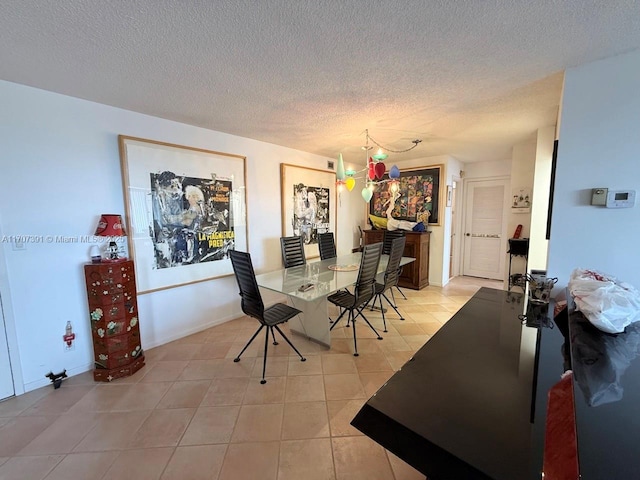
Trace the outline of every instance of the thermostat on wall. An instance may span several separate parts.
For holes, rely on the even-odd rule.
[[[621,190],[619,191],[608,191],[607,195],[606,206],[608,208],[626,208],[633,207],[635,203],[635,190]]]

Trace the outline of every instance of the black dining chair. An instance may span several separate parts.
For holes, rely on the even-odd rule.
[[[379,301],[384,327],[384,332],[387,332],[385,313],[382,303],[382,298],[384,298],[400,317],[400,320],[404,320],[403,316],[398,310],[394,302],[392,303],[384,293],[397,285],[400,270],[399,266],[404,250],[406,238],[404,236],[393,239],[391,243],[391,247],[387,266],[384,274],[382,283],[375,282],[375,295],[372,302],[374,308],[377,300]]]
[[[321,260],[329,259],[337,257],[337,253],[335,244],[334,235],[332,232],[326,232],[318,235],[318,244],[319,252]],[[329,322],[332,323],[334,322],[329,316]]]
[[[391,246],[394,239],[399,238],[405,237],[405,232],[402,230],[385,230],[384,234],[383,245],[383,254],[389,255],[391,250]],[[396,285],[393,286],[402,296],[406,301],[406,297],[396,282]],[[392,297],[395,304],[395,297],[393,294],[393,290],[391,290]],[[399,268],[398,277],[399,281],[399,275],[402,270],[402,267],[398,267]]]
[[[266,371],[267,353],[270,331],[273,338],[273,344],[278,345],[275,339],[274,329],[278,331],[285,340],[298,355],[303,362],[307,360],[300,353],[278,326],[286,322],[302,312],[295,308],[282,303],[277,303],[269,308],[265,309],[257,283],[250,254],[233,250],[229,252],[233,268],[240,292],[242,310],[245,314],[258,320],[260,326],[233,362],[239,362],[241,356],[263,328],[266,327],[264,348],[263,367],[261,385],[266,383],[265,375]]]
[[[320,233],[318,236],[318,244],[319,252],[321,260],[323,260],[337,257],[337,254],[333,232],[328,232],[324,233]]]
[[[286,268],[307,264],[304,250],[303,238],[301,236],[280,237],[283,263],[285,269]]]
[[[361,317],[376,335],[378,341],[383,339],[363,314],[363,310],[368,303],[375,295],[375,278],[379,264],[383,243],[368,244],[364,247],[361,259],[359,271],[353,294],[346,291],[339,291],[329,296],[327,300],[342,309],[342,312],[330,328],[331,331],[338,324],[340,319],[348,312],[348,323],[350,322],[353,328],[354,348],[354,356],[358,356],[356,332],[356,318]]]

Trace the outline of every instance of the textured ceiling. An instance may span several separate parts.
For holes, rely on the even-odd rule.
[[[5,0],[0,3],[0,79],[10,81],[139,112],[332,157],[341,152],[348,161],[364,161],[362,149],[365,128],[375,140],[395,150],[407,148],[415,138],[423,142],[411,152],[395,156],[396,161],[445,153],[466,161],[508,158],[514,144],[532,137],[537,128],[555,124],[561,92],[563,69],[640,47],[640,6],[638,1],[598,1],[542,0],[538,1],[290,0],[129,0],[125,1],[79,0]]]

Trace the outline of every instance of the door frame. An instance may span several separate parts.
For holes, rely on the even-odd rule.
[[[464,215],[464,207],[463,202],[465,191],[463,178],[454,175],[451,180],[456,183],[455,204],[456,213],[454,219],[455,226],[452,223],[452,227],[456,233],[453,245],[453,253],[452,251],[453,264],[450,272],[449,273],[449,280],[454,277],[461,275],[461,269],[463,254],[461,235],[463,223],[462,223]]]
[[[463,202],[464,206],[459,216],[460,228],[459,243],[458,269],[459,275],[464,275],[464,257],[466,236],[462,233],[466,224],[469,213],[466,208],[467,202],[468,190],[468,182],[497,181],[505,181],[505,199],[510,188],[511,177],[507,175],[500,175],[500,176],[465,178],[461,181],[464,185],[464,193],[463,198],[458,198],[459,203]],[[507,210],[508,202],[503,201],[503,210],[502,231],[506,231],[509,219],[508,217],[509,211]],[[503,235],[501,239],[501,250],[506,252],[507,244],[507,235]],[[502,276],[505,277],[505,269],[503,268]]]
[[[2,303],[0,306],[4,320],[5,330],[13,379],[14,393],[17,396],[25,393],[22,371],[18,346],[18,342],[12,303],[9,282],[6,265],[5,248],[10,248],[10,244],[5,243],[0,245],[0,295]],[[2,223],[0,218],[0,238],[2,235]]]

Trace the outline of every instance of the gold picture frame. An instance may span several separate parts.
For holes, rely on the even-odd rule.
[[[317,244],[317,233],[332,232],[337,242],[337,214],[336,175],[334,171],[317,169],[281,163],[281,199],[282,221],[282,236],[303,236],[306,259],[319,257],[319,252]]]
[[[441,225],[441,204],[442,192],[441,175],[445,165],[440,164],[431,166],[409,168],[400,170],[399,187],[399,198],[396,199],[392,217],[398,220],[404,220],[414,222],[422,221],[426,216],[425,212],[429,211],[428,225],[437,226]],[[386,211],[390,195],[390,182],[384,182],[375,186],[372,198],[369,204],[369,214],[379,217],[386,217]],[[384,179],[389,179],[385,174]]]
[[[118,135],[126,216],[129,253],[135,264],[138,295],[208,280],[234,274],[228,252],[233,249],[248,251],[246,168],[246,156],[236,155],[140,138]]]

